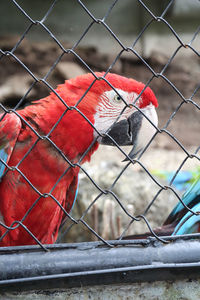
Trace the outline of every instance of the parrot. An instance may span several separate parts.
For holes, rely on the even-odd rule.
[[[158,101],[153,91],[144,84],[133,79],[112,73],[97,72],[82,75],[67,80],[61,84],[45,98],[33,101],[22,109],[5,111],[0,116],[0,247],[38,244],[53,244],[57,239],[59,228],[63,220],[70,211],[77,195],[78,175],[82,163],[90,161],[91,157],[100,144],[111,146],[131,146],[131,152],[127,155],[131,160],[142,150],[157,131],[158,118],[157,113]]]
[[[189,188],[183,195],[181,201],[178,202],[174,208],[165,221],[162,226],[153,229],[153,232],[158,236],[174,236],[187,234],[200,233],[200,175],[198,175],[191,186]],[[123,237],[123,239],[142,239],[154,235],[150,232],[145,232],[147,233],[136,235],[131,235]]]
[[[170,235],[180,235],[187,234],[196,233],[200,232],[200,175],[199,175],[190,188],[184,194],[182,198],[182,202],[186,205],[185,206],[180,202],[178,202],[178,203],[172,211],[166,220],[163,225],[163,227],[171,227],[173,231]],[[186,208],[188,207],[191,211],[190,211]],[[193,214],[193,212],[195,213],[197,214]]]

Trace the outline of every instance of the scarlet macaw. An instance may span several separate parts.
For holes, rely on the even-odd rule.
[[[63,84],[59,85],[55,91],[57,95],[53,92],[47,97],[34,102],[18,112],[5,113],[0,116],[0,175],[1,179],[0,186],[0,246],[36,244],[36,240],[27,232],[28,230],[42,243],[48,244],[56,241],[61,221],[65,215],[60,205],[69,213],[73,204],[76,193],[79,169],[78,163],[81,158],[81,164],[90,160],[92,154],[97,150],[99,143],[110,145],[134,145],[129,155],[131,158],[143,148],[156,131],[157,121],[157,115],[155,109],[158,105],[156,97],[149,87],[144,90],[144,84],[115,74],[107,74],[105,78],[115,89],[115,90],[103,79],[99,79],[105,74],[96,72],[97,81],[92,74],[83,75],[73,79],[68,80]],[[136,105],[140,110],[132,105],[137,98]],[[14,228],[7,230],[9,226]]]

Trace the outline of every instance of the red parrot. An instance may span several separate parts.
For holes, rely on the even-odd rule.
[[[77,186],[79,167],[73,164],[78,163],[83,154],[87,152],[81,162],[90,161],[91,156],[97,149],[99,144],[114,145],[134,145],[129,155],[132,158],[144,147],[156,131],[157,121],[157,114],[155,109],[158,105],[156,97],[150,88],[146,88],[136,102],[136,106],[140,108],[141,112],[132,105],[145,86],[143,83],[114,74],[108,73],[105,78],[116,90],[116,91],[103,79],[104,73],[96,73],[98,80],[91,74],[83,75],[66,81],[56,88],[57,96],[53,91],[49,96],[34,102],[30,105],[16,112],[2,113],[0,119],[0,246],[25,245],[37,243],[27,231],[31,232],[41,243],[50,244],[56,241],[60,225],[65,215],[63,211],[55,200],[69,213],[74,201]],[[12,229],[7,228],[12,225]]]

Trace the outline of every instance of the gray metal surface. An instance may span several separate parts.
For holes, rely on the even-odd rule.
[[[113,248],[109,248],[99,242],[95,242],[76,244],[65,244],[48,246],[49,252],[42,251],[38,246],[26,247],[13,247],[0,249],[0,290],[27,290],[54,289],[105,284],[127,283],[148,281],[165,280],[171,280],[185,278],[199,278],[200,270],[200,246],[199,239],[189,240],[185,240],[178,238],[166,244],[160,243],[154,239],[147,240],[146,242],[138,241],[117,241],[113,242]]]

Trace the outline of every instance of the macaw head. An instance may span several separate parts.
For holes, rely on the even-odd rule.
[[[134,158],[137,153],[139,153],[150,140],[155,133],[158,121],[157,114],[155,109],[158,105],[157,100],[152,90],[148,87],[146,89],[144,84],[133,79],[123,77],[119,75],[108,73],[105,78],[106,80],[102,79],[103,73],[96,73],[96,76],[100,79],[95,81],[92,74],[83,75],[69,80],[65,82],[68,91],[70,91],[71,99],[70,105],[75,105],[82,113],[93,125],[88,127],[88,122],[84,120],[87,125],[87,130],[82,121],[82,132],[87,131],[87,136],[90,135],[90,139],[97,139],[97,143],[116,146],[116,144],[120,146],[132,145],[133,147],[129,155],[130,158]],[[66,98],[66,93],[61,93],[62,91],[58,88],[57,92],[64,98]],[[79,139],[81,139],[81,134],[79,130]],[[83,132],[82,134],[83,139],[85,139]]]

